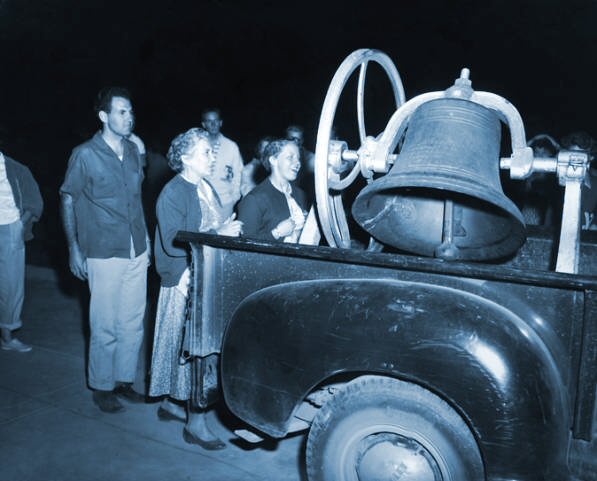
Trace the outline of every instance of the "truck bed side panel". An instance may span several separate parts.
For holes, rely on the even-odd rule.
[[[424,283],[391,280],[337,279],[288,283],[260,290],[247,298],[235,312],[223,345],[222,371],[224,395],[231,410],[243,419],[273,436],[284,436],[297,403],[322,380],[341,372],[386,373],[416,382],[438,393],[452,404],[470,424],[482,449],[488,455],[496,477],[517,472],[521,479],[530,479],[541,471],[558,472],[565,464],[567,432],[570,422],[570,407],[561,390],[562,380],[551,353],[536,332],[520,318],[496,303],[461,290]],[[553,463],[547,467],[539,460],[550,459]],[[507,470],[499,474],[500,466],[507,466]]]

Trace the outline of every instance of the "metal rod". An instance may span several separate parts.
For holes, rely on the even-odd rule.
[[[532,170],[531,172],[556,172],[558,163],[557,158],[537,157],[533,159]],[[500,168],[504,170],[510,169],[511,165],[511,158],[505,157],[500,159]]]

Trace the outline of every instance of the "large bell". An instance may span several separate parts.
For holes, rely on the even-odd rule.
[[[499,176],[500,122],[493,111],[471,101],[452,98],[443,98],[423,103],[412,115],[407,129],[403,146],[390,172],[364,188],[355,200],[351,212],[358,223],[374,237],[384,243],[412,253],[449,259],[482,260],[504,257],[514,253],[525,240],[525,228],[522,214],[503,193]]]

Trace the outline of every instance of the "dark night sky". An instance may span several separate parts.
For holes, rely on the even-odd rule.
[[[381,49],[393,59],[402,77],[407,97],[448,87],[464,65],[471,69],[474,88],[505,96],[520,110],[529,136],[546,131],[558,137],[577,129],[597,135],[593,121],[597,103],[593,90],[597,41],[597,0],[489,0],[356,2],[351,0],[314,2],[197,0],[163,1],[141,0],[0,0],[0,66],[2,73],[0,132],[4,152],[31,166],[51,207],[71,149],[93,133],[98,125],[91,109],[95,94],[103,85],[122,84],[132,89],[138,124],[137,131],[148,145],[165,150],[170,139],[181,131],[199,124],[201,110],[208,105],[222,107],[225,134],[237,140],[246,158],[260,135],[281,133],[288,123],[300,123],[306,127],[308,144],[313,149],[322,103],[332,76],[343,59],[353,50],[364,47]],[[393,109],[388,107],[386,82],[372,73],[367,93],[375,101],[369,119],[380,130]],[[342,109],[338,122],[340,133],[357,122],[353,106]]]

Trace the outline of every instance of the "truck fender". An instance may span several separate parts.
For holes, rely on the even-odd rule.
[[[223,395],[231,411],[248,423],[273,437],[282,437],[286,434],[294,412],[310,391],[327,379],[341,373],[366,373],[383,374],[416,383],[439,395],[457,410],[470,427],[488,464],[506,473],[518,472],[522,479],[530,479],[540,471],[565,466],[570,409],[554,359],[540,337],[523,319],[493,301],[466,291],[432,284],[384,279],[336,279],[294,282],[272,286],[253,293],[238,306],[229,323],[222,347],[221,371]],[[500,478],[499,471],[490,476]]]

